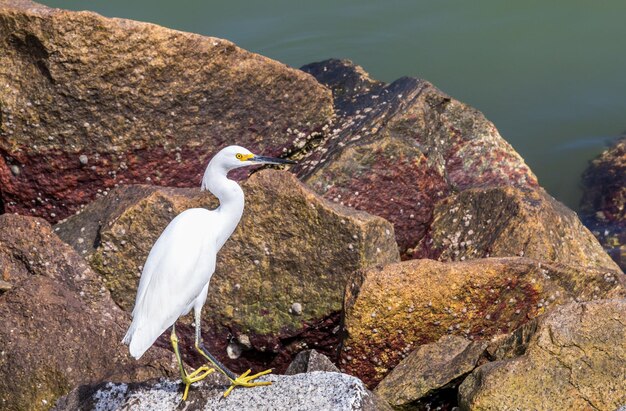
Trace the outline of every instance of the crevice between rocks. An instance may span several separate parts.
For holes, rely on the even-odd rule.
[[[272,368],[276,374],[282,374],[300,351],[308,349],[314,349],[328,357],[337,366],[339,332],[335,332],[340,322],[340,312],[336,311],[320,319],[306,322],[302,330],[294,334],[286,334],[276,340],[266,340],[267,336],[247,334],[253,344],[248,348],[241,347],[241,352],[237,358],[230,358],[225,355],[230,344],[240,344],[237,336],[243,334],[235,328],[223,325],[217,326],[203,323],[202,338],[208,350],[234,372],[242,372],[249,368],[257,369],[266,368]],[[195,331],[191,324],[181,321],[176,324],[176,329],[182,349],[183,362],[192,367],[198,367],[206,361],[196,352],[193,346]],[[165,332],[156,340],[155,345],[172,352],[172,348],[169,338],[169,332]],[[262,349],[261,346],[271,346],[278,343],[279,349]]]
[[[101,234],[102,226],[100,223],[98,226],[94,237],[93,246],[92,246],[94,250],[98,249],[102,242]]]

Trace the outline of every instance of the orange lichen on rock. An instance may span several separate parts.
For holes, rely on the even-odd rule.
[[[398,362],[419,345],[435,341],[445,334],[457,334],[472,339],[482,339],[511,331],[555,305],[576,299],[587,300],[625,294],[618,278],[622,273],[598,269],[581,268],[541,262],[525,258],[493,258],[460,262],[443,263],[431,260],[413,260],[363,271],[356,275],[346,289],[344,323],[346,334],[341,355],[343,370],[359,377],[372,386],[382,379]]]

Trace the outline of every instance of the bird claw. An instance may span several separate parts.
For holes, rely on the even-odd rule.
[[[215,371],[216,370],[205,365],[203,365],[191,373],[186,375],[182,376],[182,381],[185,385],[185,388],[182,400],[186,401],[191,384],[202,380]]]
[[[265,386],[273,384],[271,381],[249,382],[261,376],[271,373],[273,369],[269,369],[250,376],[249,375],[251,370],[246,371],[234,380],[231,379],[231,385],[223,395],[223,397],[227,397],[232,391],[236,386],[246,387]]]

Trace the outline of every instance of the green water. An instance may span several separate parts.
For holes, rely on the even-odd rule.
[[[87,9],[106,15],[152,22],[176,29],[229,39],[244,48],[273,58],[295,67],[332,57],[351,59],[378,79],[390,81],[405,75],[425,78],[453,96],[480,109],[525,159],[551,194],[576,210],[580,197],[580,176],[589,160],[601,152],[607,143],[626,129],[626,0],[588,1],[575,0],[507,2],[499,0],[478,1],[444,0],[331,1],[325,0],[302,2],[291,0],[241,1],[94,0],[87,2],[60,0],[43,0],[46,5],[78,10]]]

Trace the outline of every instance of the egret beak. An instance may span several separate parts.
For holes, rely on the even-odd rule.
[[[275,164],[279,165],[284,164],[296,164],[296,162],[288,159],[275,158],[255,155],[248,159],[248,161],[249,161],[261,164]]]

